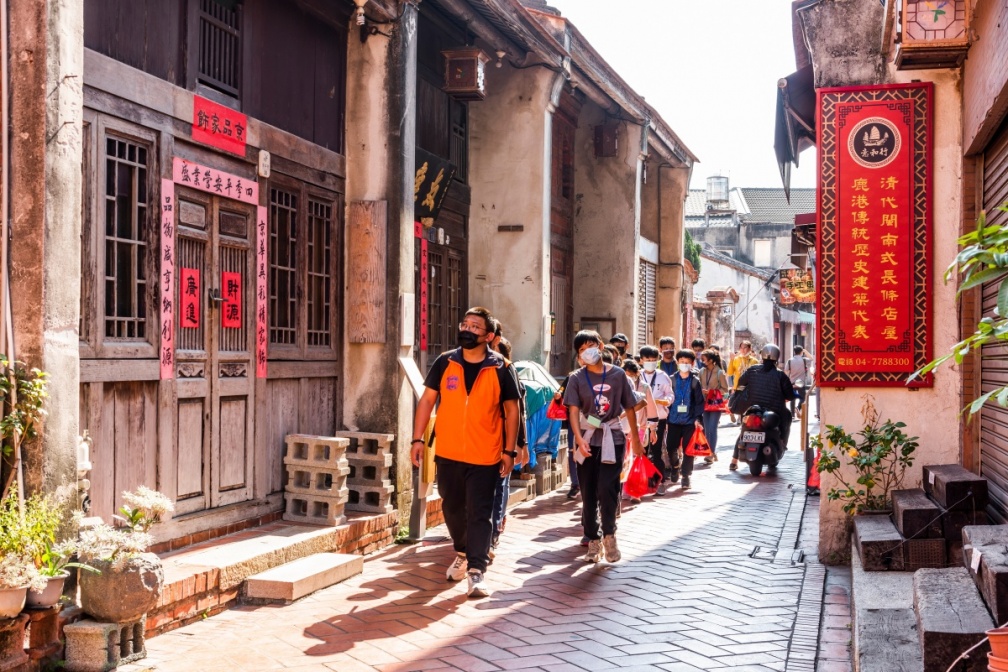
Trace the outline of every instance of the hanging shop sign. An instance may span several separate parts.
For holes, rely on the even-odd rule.
[[[797,303],[811,303],[815,301],[815,288],[813,276],[811,270],[805,269],[782,270],[779,282],[780,286],[780,303],[786,305]]]
[[[194,96],[193,107],[192,136],[193,140],[244,157],[246,148],[247,118],[244,114],[199,96]]]
[[[825,386],[905,386],[909,375],[931,359],[930,289],[931,169],[932,84],[919,84],[821,89],[818,93],[819,207],[818,239],[819,277],[819,384]],[[912,381],[911,386],[932,386],[931,377]]]
[[[424,150],[416,148],[416,166],[414,188],[414,214],[415,220],[421,222],[425,228],[431,228],[443,204],[447,191],[451,184],[456,170],[455,166],[449,162]]]

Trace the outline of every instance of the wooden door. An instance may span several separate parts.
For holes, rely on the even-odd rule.
[[[572,288],[572,261],[570,252],[554,245],[551,249],[551,311],[555,320],[550,355],[550,372],[556,376],[566,375],[573,367],[573,311]]]
[[[177,262],[178,266],[177,377],[175,468],[177,512],[186,513],[246,501],[252,498],[254,365],[252,348],[254,280],[251,241],[254,235],[252,208],[228,199],[219,199],[181,189],[178,197]]]
[[[556,376],[566,375],[573,367],[572,343],[573,339],[573,234],[575,193],[574,188],[574,149],[577,112],[565,103],[554,115],[552,129],[551,229],[550,246],[551,285],[550,292],[554,324],[549,367],[552,374]]]

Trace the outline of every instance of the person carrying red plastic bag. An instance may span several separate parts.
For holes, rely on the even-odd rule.
[[[653,478],[662,474],[646,456],[642,455],[634,458],[629,470],[623,489],[625,494],[632,499],[639,499],[646,495],[652,495],[657,492],[659,479]]]

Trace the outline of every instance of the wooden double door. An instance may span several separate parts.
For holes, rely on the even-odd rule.
[[[176,358],[176,400],[166,411],[174,414],[174,447],[177,514],[183,514],[251,500],[253,493],[254,458],[255,332],[255,209],[247,204],[180,188],[177,195],[176,275],[177,279]]]

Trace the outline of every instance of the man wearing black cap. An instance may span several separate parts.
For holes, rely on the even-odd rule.
[[[621,333],[616,333],[610,340],[610,344],[617,348],[620,354],[621,359],[625,357],[629,342],[625,334]]]

